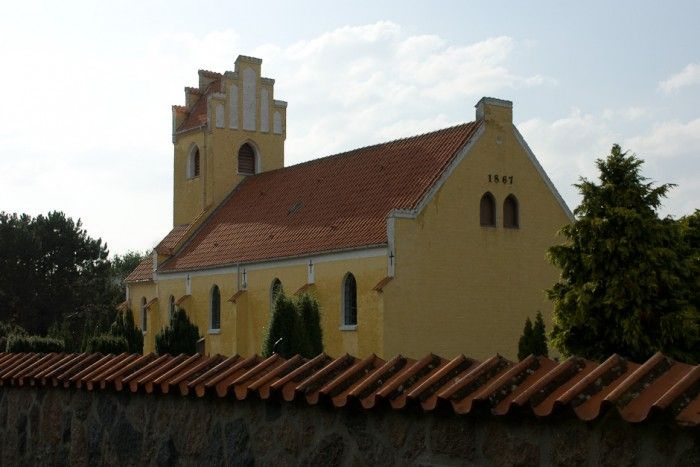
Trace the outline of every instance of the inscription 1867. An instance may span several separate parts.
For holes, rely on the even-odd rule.
[[[494,174],[488,174],[488,181],[491,183],[513,184],[513,176],[502,175]]]

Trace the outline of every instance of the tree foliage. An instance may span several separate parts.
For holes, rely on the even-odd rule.
[[[263,346],[263,353],[266,357],[276,353],[286,358],[299,354],[306,358],[312,358],[323,352],[322,335],[320,324],[320,314],[317,301],[312,297],[306,294],[302,295],[298,300],[294,301],[286,296],[283,291],[276,296],[273,312]]]
[[[108,324],[113,319],[117,297],[111,278],[107,246],[99,239],[94,239],[88,236],[80,221],[75,222],[60,211],[34,217],[0,212],[0,321],[17,324],[34,334],[45,335],[54,322],[65,322],[66,340],[70,347],[79,347],[85,322]]]
[[[85,352],[91,353],[118,354],[125,352],[129,352],[128,341],[122,336],[116,336],[109,334],[100,334],[89,338],[86,345]]]
[[[155,337],[155,342],[156,352],[160,355],[166,354],[177,355],[181,354],[194,355],[197,351],[197,342],[200,338],[199,330],[197,326],[190,321],[184,309],[177,309],[174,314],[170,324],[159,332]]]
[[[575,212],[575,221],[561,229],[567,243],[551,247],[547,255],[551,262],[562,270],[560,279],[547,293],[554,303],[552,342],[565,355],[574,354],[601,361],[615,352],[636,361],[643,361],[659,350],[672,357],[690,362],[699,362],[700,356],[697,285],[698,272],[697,248],[693,251],[692,243],[696,237],[697,214],[681,222],[669,218],[659,219],[657,210],[672,184],[656,186],[640,174],[643,161],[614,145],[609,156],[596,162],[600,175],[598,184],[583,178],[576,186],[582,194],[582,202]]]
[[[109,334],[115,337],[123,337],[128,345],[126,351],[130,353],[143,353],[143,333],[136,325],[132,309],[128,308],[122,312],[119,312],[110,327]]]
[[[518,359],[522,360],[531,354],[537,356],[548,356],[548,348],[545,327],[541,312],[538,311],[533,325],[529,317],[526,319],[523,334],[520,338],[518,345]]]
[[[26,335],[14,334],[7,337],[6,351],[19,353],[28,352],[42,353],[61,352],[65,351],[65,346],[63,340],[52,338],[33,335]]]

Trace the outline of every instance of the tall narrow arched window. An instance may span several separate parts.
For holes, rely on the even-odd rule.
[[[244,143],[240,148],[238,152],[238,173],[245,175],[251,175],[255,174],[256,163],[255,158],[255,151],[252,146],[248,143]]]
[[[486,192],[482,197],[480,203],[480,226],[496,226],[496,204],[494,196],[490,192]]]
[[[275,302],[277,298],[283,291],[282,282],[278,278],[274,278],[271,284],[270,291],[270,312],[273,313],[274,309]]]
[[[210,330],[220,330],[220,305],[221,307],[220,291],[217,285],[214,285],[211,290],[210,303]]]
[[[357,290],[356,279],[352,273],[347,273],[343,281],[342,288],[342,310],[343,326],[357,326]]]
[[[172,321],[175,311],[175,299],[173,295],[172,294],[169,298],[168,306],[169,316],[169,320]]]
[[[187,164],[187,178],[192,178],[200,176],[200,152],[198,146],[194,145],[191,149],[188,157]]]
[[[141,304],[141,323],[142,331],[145,332],[147,331],[147,323],[148,325],[147,316],[147,301],[146,297],[142,297]]]
[[[504,202],[503,209],[503,226],[506,228],[519,228],[519,208],[517,199],[514,195],[510,194],[506,198]]]

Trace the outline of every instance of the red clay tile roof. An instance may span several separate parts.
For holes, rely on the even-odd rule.
[[[657,353],[641,366],[614,355],[601,364],[575,357],[560,363],[543,357],[528,357],[518,364],[497,356],[481,362],[462,356],[449,360],[431,354],[417,361],[400,356],[385,361],[373,355],[361,360],[349,355],[334,359],[324,354],[309,360],[296,356],[287,360],[277,355],[264,359],[256,355],[250,357],[145,355],[136,355],[0,353],[0,386],[38,385],[71,388],[128,390],[132,392],[195,394],[200,397],[214,395],[240,400],[255,396],[266,400],[274,395],[288,401],[303,400],[312,405],[324,401],[338,408],[351,403],[368,410],[386,404],[394,409],[419,408],[425,411],[450,409],[457,414],[484,413],[500,416],[525,412],[540,417],[574,416],[585,421],[597,420],[614,408],[625,421],[642,422],[654,415],[674,420],[679,425],[695,427],[700,423],[700,367],[677,362]]]
[[[189,228],[190,224],[184,224],[186,225],[175,226],[166,236],[155,248],[158,253],[165,254],[172,254],[172,251],[183,238],[187,232]]]
[[[130,273],[125,280],[126,283],[145,282],[152,281],[153,279],[152,255],[147,255],[131,273]]]
[[[218,77],[218,79],[210,84],[209,85],[199,98],[188,115],[176,131],[179,132],[201,127],[207,123],[207,100],[209,95],[216,92],[220,92],[221,86],[221,74],[210,72],[212,76],[210,77]]]
[[[232,193],[211,215],[185,247],[162,266],[163,271],[188,270],[247,262],[366,247],[387,244],[386,217],[394,209],[414,209],[426,193],[436,182],[450,162],[475,133],[479,126],[476,121],[421,135],[363,148],[248,177]]]

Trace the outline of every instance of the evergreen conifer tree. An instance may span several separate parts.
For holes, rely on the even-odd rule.
[[[522,360],[528,356],[532,353],[533,344],[533,327],[532,322],[528,316],[525,322],[523,333],[519,340],[518,345],[518,359]]]
[[[582,202],[575,212],[576,220],[561,230],[567,242],[550,248],[548,255],[551,262],[562,270],[560,280],[547,292],[554,305],[552,342],[566,356],[573,354],[600,361],[616,352],[637,362],[645,361],[657,350],[671,357],[693,363],[700,361],[700,322],[697,305],[698,261],[693,261],[692,249],[684,239],[680,223],[669,218],[660,219],[656,211],[672,184],[656,186],[641,175],[642,160],[621,151],[619,145],[614,145],[609,156],[596,162],[599,172],[600,184],[583,179],[576,185],[582,195]]]
[[[197,353],[197,342],[200,338],[198,327],[190,321],[184,309],[177,309],[174,314],[170,324],[159,332],[155,337],[155,342],[156,352],[160,355],[166,354],[175,355],[184,354],[189,355],[193,355]]]
[[[544,321],[541,312],[538,311],[536,317],[533,327],[532,344],[532,351],[531,353],[537,356],[548,356],[548,349],[547,340]]]
[[[297,306],[299,313],[302,327],[307,337],[308,345],[308,354],[302,356],[309,358],[315,357],[323,352],[322,333],[318,303],[315,299],[308,294],[304,294],[297,300]]]

